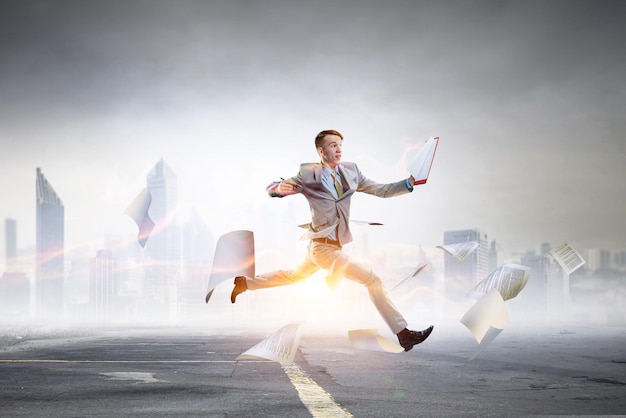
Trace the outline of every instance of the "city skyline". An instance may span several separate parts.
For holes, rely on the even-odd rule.
[[[194,207],[216,236],[235,229],[260,230],[257,213],[274,214],[280,227],[298,234],[297,224],[308,222],[309,212],[303,198],[269,199],[264,191],[268,182],[297,173],[299,163],[317,160],[312,138],[322,129],[334,128],[345,134],[344,159],[357,162],[366,176],[385,183],[409,176],[404,161],[407,152],[433,135],[441,138],[430,179],[411,194],[394,201],[357,196],[351,217],[385,224],[369,232],[378,243],[433,246],[443,243],[443,230],[481,228],[508,253],[566,241],[576,248],[626,249],[626,227],[622,221],[626,198],[626,124],[621,114],[626,103],[623,5],[612,1],[449,2],[332,3],[298,4],[275,1],[248,4],[228,2],[179,2],[175,7],[165,2],[4,2],[0,28],[0,53],[5,58],[0,75],[0,167],[1,219],[16,219],[18,248],[35,247],[35,201],[32,192],[35,168],[40,166],[66,204],[66,248],[102,248],[107,235],[136,234],[136,225],[122,212],[145,184],[145,174],[162,158],[177,172],[179,201],[184,211]],[[282,224],[281,214],[294,210],[296,223]]]
[[[105,233],[95,244],[83,246],[71,246],[64,251],[71,258],[77,253],[79,258],[86,254],[92,255],[101,249],[116,249],[110,245],[111,240],[123,248],[137,244],[137,250],[142,251],[139,247],[141,245],[137,239],[138,229],[134,223],[122,233]],[[263,240],[269,242],[271,246],[260,250],[276,250],[276,247],[284,244],[275,233],[280,230],[281,235],[293,227],[294,213],[294,205],[289,205],[278,210],[278,219],[273,220],[275,230],[269,229],[257,222],[261,213],[250,214],[250,222],[257,223],[258,227],[253,229],[257,233],[265,234]],[[34,258],[36,250],[34,245],[21,245],[17,239],[17,231],[21,225],[13,218],[5,218],[3,234],[5,235],[3,254],[5,253],[10,233],[14,256],[22,264],[31,264],[35,266]],[[183,217],[178,219],[181,214],[180,207],[175,204],[167,211],[176,216],[168,220],[161,214],[163,225],[167,225],[184,227],[184,223],[191,221],[194,217],[198,218],[201,222],[205,221],[195,207],[184,208]],[[535,243],[527,248],[518,248],[512,251],[508,251],[498,248],[501,257],[513,259],[525,254],[541,253],[546,246],[553,247],[560,243],[543,241]],[[440,240],[435,244],[424,246],[435,252],[440,252],[435,247],[446,242],[446,234],[471,230],[484,230],[479,226],[473,226],[467,225],[463,228],[442,230]],[[163,159],[159,159],[149,171],[146,178],[153,176],[158,167],[166,167],[175,179],[176,175]],[[595,247],[580,247],[579,250],[586,251],[596,251],[623,252],[625,248]],[[0,265],[8,269],[11,259],[8,255],[0,259]],[[377,228],[361,231],[361,234],[379,236]],[[497,238],[485,231],[492,245],[497,244]],[[207,225],[207,232],[213,236],[218,229]],[[203,254],[208,259],[212,259],[213,254]],[[6,230],[8,223],[12,226],[10,231]],[[125,218],[130,219],[127,213],[122,213]],[[291,215],[286,216],[286,211],[291,211]],[[36,224],[36,219],[32,219],[31,223]],[[441,252],[441,257],[445,257],[445,252]],[[150,240],[151,235],[147,235],[147,241]],[[283,222],[285,217],[290,222]],[[154,237],[150,242],[154,245]],[[41,169],[37,168],[38,176]],[[155,209],[151,208],[151,215]],[[149,251],[145,251],[146,255],[149,255]],[[419,243],[420,248],[425,247]],[[388,242],[393,245],[398,243]],[[32,262],[27,260],[32,257]],[[162,212],[158,208],[156,212]],[[357,223],[357,228],[361,226]],[[57,195],[56,199],[60,199]]]
[[[210,271],[209,253],[215,250],[212,234],[201,219],[188,219],[184,225],[171,223],[171,218],[176,216],[177,175],[162,158],[146,175],[146,184],[152,196],[148,212],[157,222],[153,234],[148,239],[148,248],[141,248],[135,237],[113,240],[103,249],[79,257],[72,253],[63,274],[63,251],[57,251],[63,240],[63,231],[57,227],[63,224],[64,205],[41,169],[37,167],[38,225],[38,241],[47,244],[38,246],[36,266],[31,265],[35,260],[10,260],[11,254],[7,251],[6,262],[15,262],[20,267],[37,267],[35,277],[29,278],[30,268],[9,271],[2,276],[3,296],[12,302],[24,299],[24,286],[30,283],[32,303],[4,310],[13,314],[32,305],[38,320],[50,320],[52,311],[45,306],[53,306],[58,317],[70,322],[86,322],[91,320],[101,324],[144,320],[171,323],[188,320],[196,320],[218,308],[224,308],[224,300],[214,301],[210,312],[199,297]],[[480,248],[473,251],[470,258],[459,263],[446,251],[420,248],[416,258],[416,249],[408,247],[391,249],[395,257],[389,258],[390,247],[368,245],[371,236],[367,232],[359,238],[363,243],[354,248],[356,256],[377,260],[378,267],[385,271],[387,285],[392,285],[405,270],[414,268],[414,262],[426,263],[429,272],[412,281],[413,292],[428,291],[441,292],[439,303],[427,302],[431,310],[441,317],[452,307],[452,317],[466,296],[468,288],[485,278],[494,266],[517,260],[497,260],[498,254],[491,254],[494,242],[488,240],[488,234],[478,229],[444,231],[444,243],[451,244],[475,241]],[[268,236],[273,236],[275,242],[261,244],[259,264],[277,263],[278,259],[267,255],[267,249],[276,248],[288,233],[270,227]],[[562,319],[559,300],[569,300],[569,284],[564,295],[557,293],[539,303],[542,310],[550,309],[554,319]],[[587,274],[594,278],[595,268],[612,266],[623,273],[623,253],[614,266],[606,254],[597,254]],[[312,280],[313,285],[299,286],[295,293],[327,297],[328,289]],[[543,267],[535,262],[536,257],[526,257],[531,266],[539,267],[534,283],[535,293],[542,288],[551,288],[541,277]],[[6,236],[6,242],[14,241],[15,221],[7,219],[11,227]],[[556,265],[548,256],[549,246],[543,243],[540,257]],[[581,313],[599,315],[588,305]],[[40,266],[49,265],[46,276]],[[441,302],[444,298],[448,301],[445,310]],[[518,261],[525,264],[523,255]]]

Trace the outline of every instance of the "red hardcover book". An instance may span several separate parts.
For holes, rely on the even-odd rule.
[[[413,158],[408,165],[408,169],[415,180],[414,185],[426,184],[432,165],[439,140],[439,137],[430,137]]]

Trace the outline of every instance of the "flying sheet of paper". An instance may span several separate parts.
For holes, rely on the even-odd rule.
[[[508,313],[502,297],[498,289],[494,288],[480,299],[465,313],[460,322],[466,326],[472,334],[478,343],[481,343],[491,327],[496,329],[503,330],[508,322]]]
[[[350,223],[352,223],[358,225],[368,225],[377,226],[381,226],[383,225],[382,223],[369,221],[353,220],[351,218]]]
[[[217,242],[211,273],[209,279],[207,293],[204,301],[208,303],[215,287],[222,282],[229,279],[233,280],[237,276],[245,276],[254,277],[255,273],[254,236],[252,231],[242,230],[237,230],[225,234],[220,237]]]
[[[358,330],[352,330],[348,332],[350,341],[355,348],[364,350],[397,353],[403,352],[404,350],[400,345],[378,334],[377,329],[362,329]]]
[[[402,287],[406,285],[410,280],[418,275],[427,265],[426,263],[423,263],[419,264],[416,270],[407,277],[390,289],[390,292]]]
[[[299,347],[301,332],[301,324],[296,321],[285,326],[256,345],[238,356],[235,360],[256,360],[260,359],[274,361],[284,364],[292,364]]]
[[[424,144],[417,153],[410,161],[407,168],[415,180],[414,185],[425,184],[427,181],[432,165],[439,140],[439,137],[430,137]]]
[[[468,361],[474,360],[480,353],[484,351],[489,344],[503,331],[503,329],[495,328],[490,325],[487,331],[475,350],[468,359]]]
[[[551,249],[549,252],[561,266],[565,270],[567,274],[570,274],[585,264],[585,261],[577,251],[567,243],[565,242],[558,246]]]
[[[460,261],[464,261],[479,245],[479,243],[475,241],[470,241],[466,242],[463,242],[451,244],[440,245],[436,247],[442,249],[450,254]]]
[[[528,281],[530,273],[530,267],[512,263],[508,263],[499,267],[476,285],[468,292],[468,297],[478,299],[490,292],[493,289],[497,289],[500,293],[504,301],[511,299],[518,295],[520,291],[524,288]]]
[[[138,227],[138,241],[141,246],[144,247],[155,225],[149,216],[148,212],[152,199],[151,195],[145,187],[131,203],[125,211],[123,212],[134,220]]]

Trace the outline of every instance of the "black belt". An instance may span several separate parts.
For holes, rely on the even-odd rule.
[[[339,247],[343,247],[342,246],[338,240],[333,240],[326,238],[313,238],[312,241],[328,244],[334,245]]]

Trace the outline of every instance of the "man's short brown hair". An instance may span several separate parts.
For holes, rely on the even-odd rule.
[[[316,148],[318,148],[322,146],[322,142],[325,136],[330,135],[334,135],[339,136],[343,141],[343,135],[337,131],[335,130],[324,130],[320,132],[319,132],[315,138],[315,144]]]

